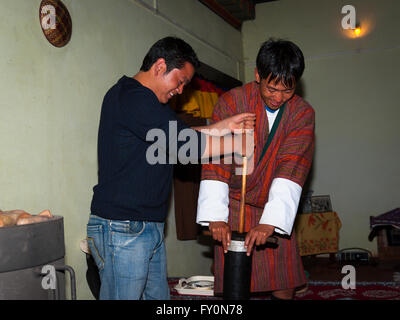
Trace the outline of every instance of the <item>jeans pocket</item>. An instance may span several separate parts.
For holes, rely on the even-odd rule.
[[[101,225],[87,225],[87,239],[91,254],[96,263],[97,266],[100,272],[104,267],[104,260],[105,250],[104,239],[103,226]]]
[[[146,227],[146,223],[142,221],[129,221],[131,222],[123,223],[120,222],[116,223],[112,223],[110,228],[111,232],[111,241],[113,246],[120,247],[130,247],[135,245],[136,240],[144,231]]]
[[[145,222],[141,221],[131,221],[130,224],[130,228],[129,230],[132,235],[137,236],[138,236],[144,231],[145,227]]]

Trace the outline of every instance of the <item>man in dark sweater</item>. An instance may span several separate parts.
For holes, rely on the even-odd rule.
[[[140,71],[132,78],[123,76],[105,95],[102,107],[98,137],[98,183],[95,187],[91,207],[91,213],[87,227],[87,238],[90,250],[98,268],[101,281],[100,299],[169,299],[166,269],[166,258],[163,233],[172,181],[173,161],[154,161],[154,159],[169,159],[178,157],[178,150],[187,143],[191,143],[189,158],[194,159],[202,158],[235,152],[241,154],[245,152],[241,144],[220,142],[231,135],[223,137],[224,129],[231,131],[238,129],[254,129],[255,114],[239,114],[204,128],[209,129],[218,129],[213,136],[201,133],[201,128],[190,128],[177,118],[167,104],[169,99],[175,95],[182,93],[183,88],[191,79],[199,62],[193,49],[180,38],[167,37],[155,43],[144,58]],[[155,132],[165,133],[156,139],[148,133]],[[180,133],[190,133],[183,136],[192,137],[192,142],[181,138]],[[155,146],[157,152],[152,154],[149,150]]]

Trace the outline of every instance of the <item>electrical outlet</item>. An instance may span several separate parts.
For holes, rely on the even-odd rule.
[[[337,257],[338,261],[351,261],[364,262],[368,262],[369,260],[369,256],[368,252],[356,251],[353,251],[349,252],[341,252],[337,254]]]

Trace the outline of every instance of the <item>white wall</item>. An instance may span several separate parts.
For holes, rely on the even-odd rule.
[[[122,75],[133,75],[138,71],[145,53],[157,39],[170,35],[179,36],[191,44],[202,61],[234,77],[240,77],[242,56],[240,32],[229,26],[221,19],[196,0],[176,0],[142,1],[151,6],[157,3],[157,11],[148,8],[133,0],[63,0],[72,17],[73,29],[71,41],[64,48],[56,48],[49,44],[42,33],[38,16],[40,0],[1,0],[0,5],[2,16],[0,23],[0,86],[2,94],[0,100],[1,119],[0,132],[0,206],[1,210],[24,209],[34,215],[47,208],[55,215],[64,216],[66,252],[66,263],[74,267],[77,278],[77,299],[92,299],[85,277],[86,263],[84,255],[79,248],[79,242],[85,238],[93,186],[97,183],[97,134],[101,103],[105,93]],[[172,202],[168,220],[167,245],[170,276],[208,274],[212,259],[204,257],[203,252],[208,248],[193,241],[182,242],[176,240]],[[185,254],[190,251],[190,258]]]
[[[378,215],[400,206],[400,151],[399,144],[400,132],[399,128],[400,110],[398,95],[400,88],[398,73],[400,69],[400,2],[395,0],[354,0],[350,1],[334,0],[281,0],[274,2],[256,5],[256,20],[245,22],[242,31],[246,82],[254,79],[255,58],[261,43],[270,37],[286,38],[293,41],[303,50],[306,60],[306,69],[301,83],[305,97],[316,110],[316,145],[311,184],[314,195],[330,194],[334,210],[338,213],[343,225],[340,231],[340,248],[357,247],[367,248],[376,253],[376,241],[369,242],[367,238],[369,233],[369,217]],[[340,9],[347,4],[352,4],[356,8],[357,20],[361,23],[362,33],[359,38],[350,37],[341,27],[342,14]]]

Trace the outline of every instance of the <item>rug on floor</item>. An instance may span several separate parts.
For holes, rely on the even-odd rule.
[[[296,294],[294,299],[297,300],[400,300],[400,282],[356,282],[356,289],[343,289],[341,283],[341,282],[317,281],[310,281],[308,283],[307,288]],[[223,297],[190,295],[183,295],[178,293],[174,288],[177,285],[180,278],[170,278],[168,279],[170,290],[171,300],[222,300]],[[252,295],[251,300],[270,300],[271,298],[269,293]]]

